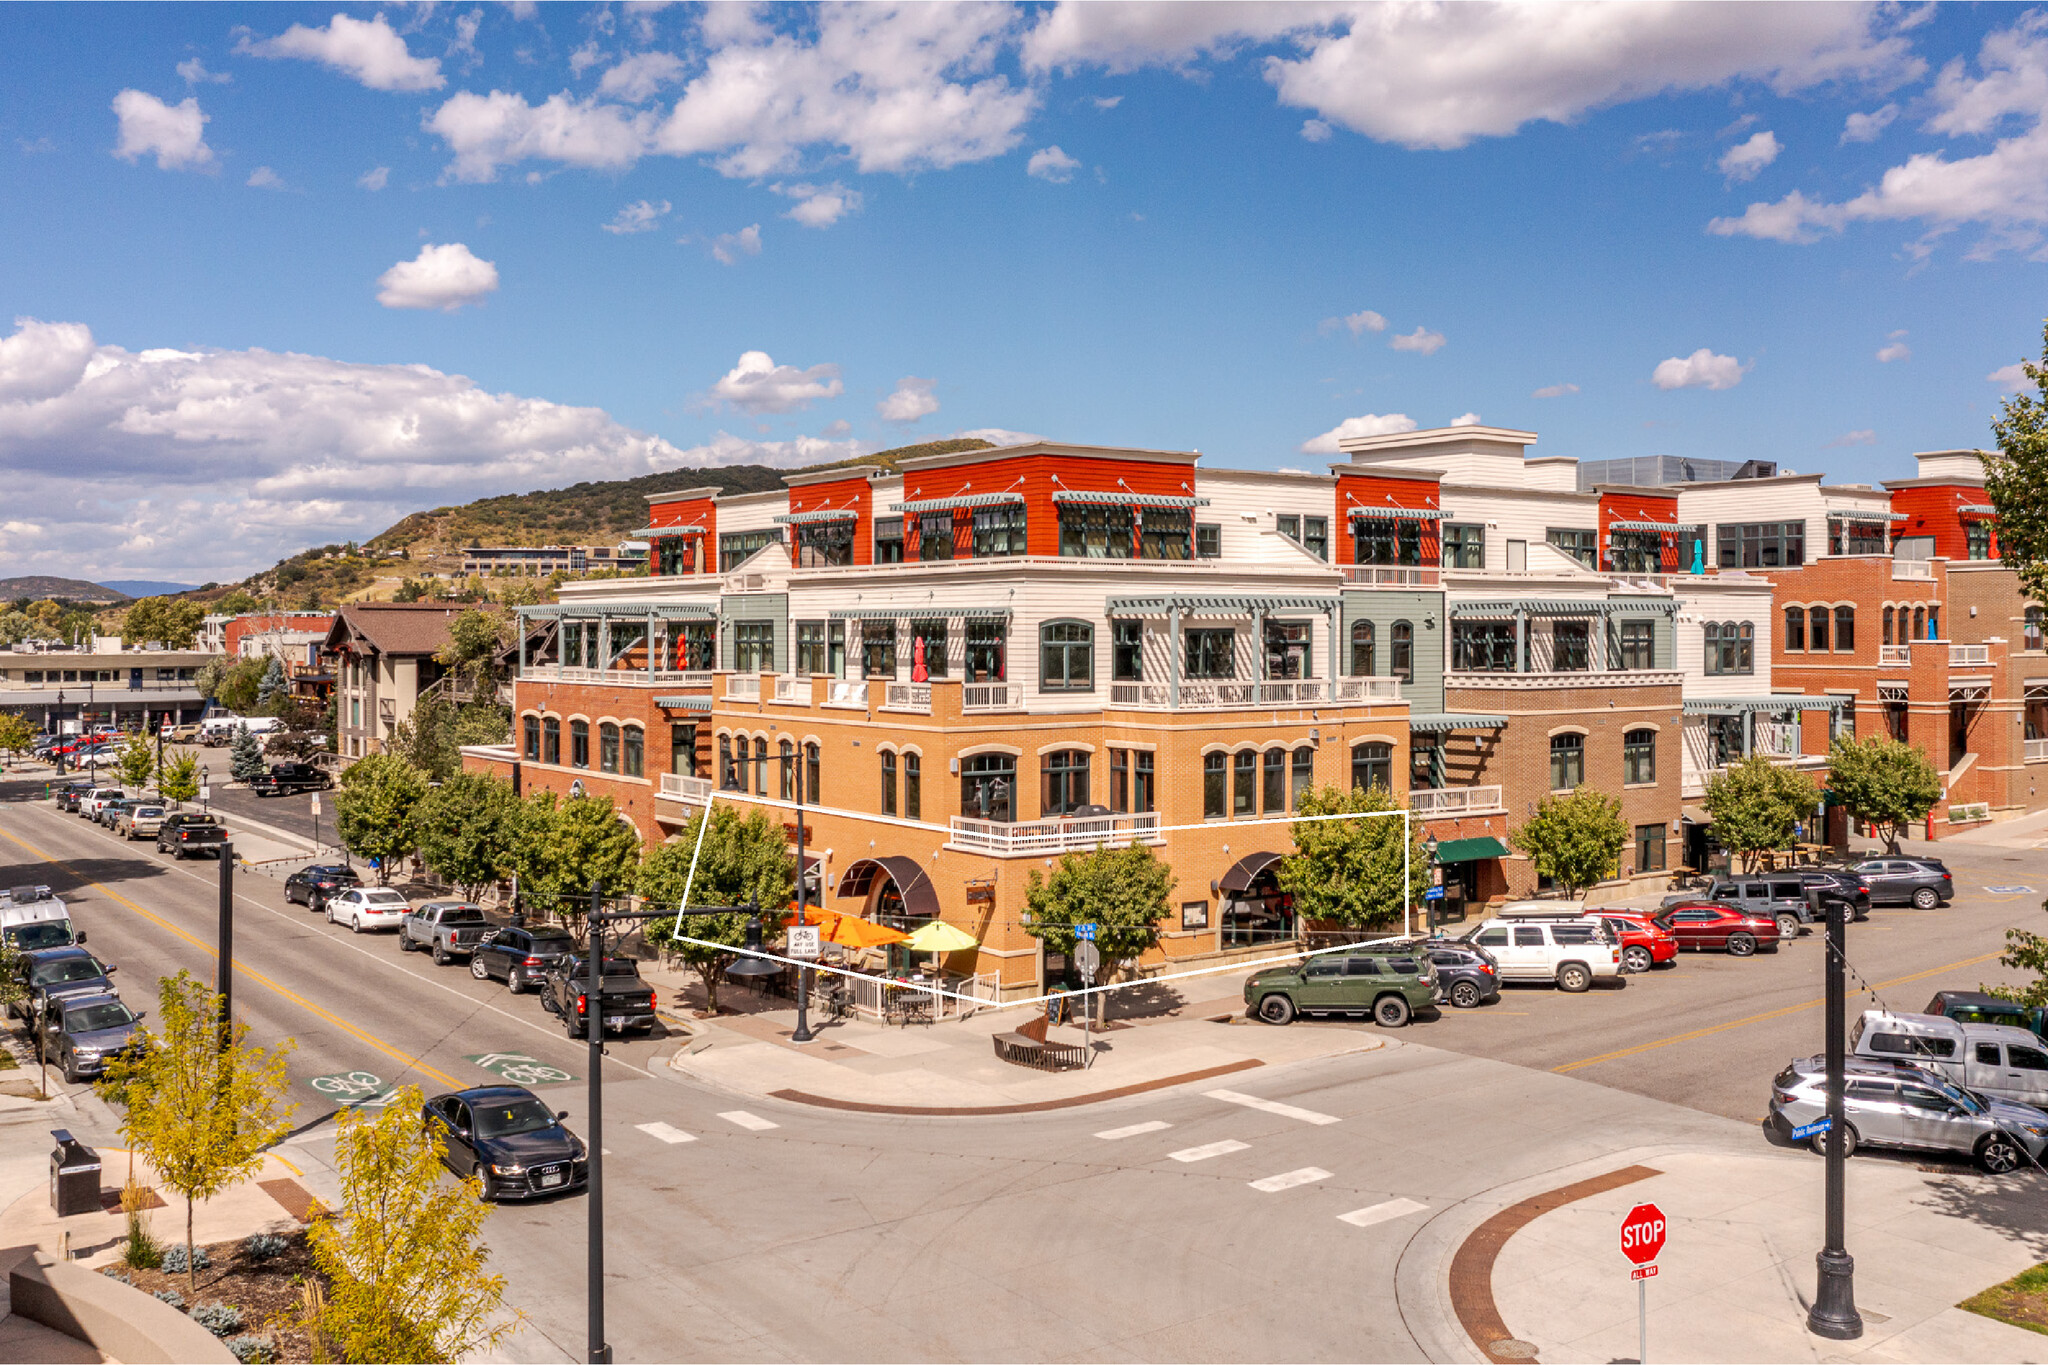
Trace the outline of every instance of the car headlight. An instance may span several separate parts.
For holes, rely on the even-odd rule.
[[[74,1049],[74,1055],[80,1060],[97,1060],[102,1054],[102,1049],[97,1047],[79,1047]]]
[[[578,1161],[584,1160],[587,1156],[588,1148],[579,1138],[572,1138],[572,1159]]]
[[[526,1168],[519,1164],[500,1164],[492,1163],[488,1165],[488,1169],[492,1174],[500,1176],[520,1176],[526,1174]]]

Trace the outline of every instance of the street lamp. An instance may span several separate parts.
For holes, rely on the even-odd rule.
[[[1428,886],[1433,888],[1439,886],[1438,841],[1432,833],[1426,830],[1423,847],[1430,873]],[[1427,901],[1427,923],[1429,931],[1433,936],[1439,926],[1439,913],[1441,909],[1441,899]]]
[[[60,779],[65,775],[66,768],[64,747],[61,743],[53,744],[53,752],[56,759],[57,775]],[[65,697],[61,688],[56,698],[54,723],[61,726],[62,712],[65,705]],[[53,736],[61,737],[61,731],[53,731]]]

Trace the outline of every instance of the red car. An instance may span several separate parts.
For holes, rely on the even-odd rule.
[[[1681,947],[1696,949],[1722,949],[1734,956],[1744,957],[1752,955],[1761,948],[1775,952],[1780,943],[1780,931],[1774,919],[1745,913],[1723,903],[1700,901],[1673,906],[1658,913],[1654,921],[1671,933]]]
[[[1654,920],[1651,912],[1630,910],[1600,910],[1599,915],[1609,923],[1622,945],[1622,963],[1624,971],[1632,973],[1648,972],[1655,965],[1675,962],[1679,949],[1678,941]]]

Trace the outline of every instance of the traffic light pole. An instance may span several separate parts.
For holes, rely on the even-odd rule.
[[[1846,902],[1838,897],[1819,897],[1826,902],[1826,1019],[1827,1115],[1825,1194],[1825,1245],[1817,1255],[1818,1277],[1817,1293],[1807,1319],[1810,1332],[1829,1339],[1852,1340],[1862,1336],[1863,1322],[1854,1305],[1853,1259],[1845,1250],[1845,1118],[1844,1114],[1846,1006]],[[1808,894],[1821,896],[1817,888]]]

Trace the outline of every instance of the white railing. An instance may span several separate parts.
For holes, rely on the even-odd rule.
[[[1563,671],[1522,673],[1506,671],[1480,671],[1449,673],[1445,675],[1446,686],[1460,688],[1522,690],[1567,687],[1640,687],[1681,685],[1684,675],[1675,671],[1609,670],[1605,671]]]
[[[1004,822],[951,817],[948,847],[998,856],[1017,856],[1093,849],[1098,844],[1118,846],[1138,841],[1157,842],[1160,816],[1156,813],[1075,817],[1022,822]]]
[[[824,980],[828,975],[842,984],[836,988],[844,991],[847,1005],[857,1014],[878,1019],[886,1018],[886,1003],[907,994],[924,995],[935,1019],[963,1017],[981,1007],[980,1002],[997,1003],[1000,997],[1000,977],[994,973],[966,976],[942,972],[939,985],[944,991],[973,998],[973,1003],[938,994],[924,983],[858,974],[839,975],[819,973],[821,993],[831,989]]]
[[[708,804],[713,790],[711,779],[669,773],[660,775],[658,797],[698,804]]]
[[[1933,562],[1924,560],[1907,560],[1894,558],[1892,562],[1891,577],[1894,581],[1932,581],[1934,577]]]
[[[1991,810],[1988,803],[1964,803],[1950,805],[1947,818],[1949,824],[1972,823],[1988,821],[1991,817]]]
[[[1459,788],[1429,789],[1410,789],[1409,806],[1414,815],[1433,817],[1503,810],[1503,788],[1500,784]]]
[[[1880,666],[1906,666],[1910,664],[1910,646],[1905,644],[1885,644],[1880,646]]]
[[[1256,682],[1182,681],[1176,701],[1172,687],[1164,683],[1112,683],[1110,700],[1113,707],[1144,709],[1232,709],[1263,705],[1318,705],[1332,702],[1399,701],[1400,681],[1390,677],[1329,680],[1299,680]]]
[[[1984,667],[1990,664],[1990,653],[1988,645],[1952,644],[1949,647],[1949,664],[1950,668],[1967,667]]]
[[[865,709],[868,703],[868,682],[864,680],[832,680],[826,705],[834,708]]]
[[[1440,585],[1440,572],[1439,568],[1393,567],[1366,565],[1342,566],[1346,583],[1352,586],[1383,587],[1436,587]]]
[[[969,712],[1020,710],[1023,706],[1023,689],[1021,685],[1002,683],[987,684],[967,683],[962,687],[962,710]]]
[[[1393,677],[1365,677],[1338,680],[1335,685],[1334,701],[1397,701],[1401,699],[1401,680]]]
[[[2048,762],[2048,738],[2028,739],[2024,741],[2024,762]]]
[[[729,674],[726,679],[725,697],[730,700],[745,701],[758,701],[761,696],[761,678],[759,674]]]
[[[779,703],[809,704],[812,697],[809,677],[778,675],[775,679],[772,700]]]
[[[530,665],[522,677],[529,680],[616,685],[653,685],[709,688],[712,674],[709,670],[591,669],[554,665]]]
[[[932,689],[929,683],[890,683],[886,686],[884,709],[928,713],[931,709]]]

